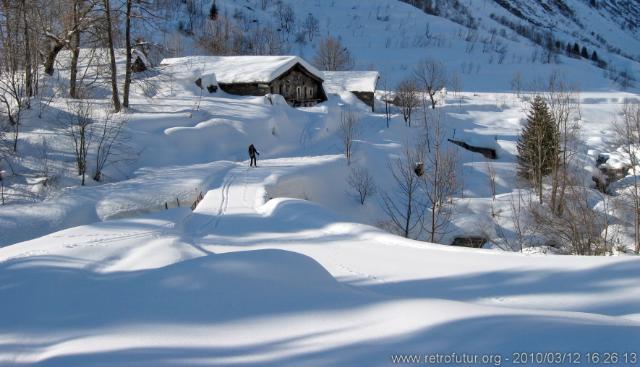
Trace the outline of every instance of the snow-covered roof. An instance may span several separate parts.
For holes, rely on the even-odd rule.
[[[146,56],[142,51],[137,49],[133,49],[132,52],[132,62],[135,62],[136,59],[140,59],[143,64],[148,67],[151,66]]]
[[[240,83],[269,83],[290,69],[298,63],[310,72],[319,78],[324,80],[323,73],[318,70],[298,56],[187,56],[189,57],[171,58],[166,58],[161,63],[162,66],[171,67],[187,67],[190,69],[194,67],[200,68],[205,71],[211,71],[215,72],[218,82],[223,84]]]
[[[333,93],[337,93],[341,91],[364,92],[374,92],[379,78],[379,73],[376,71],[323,71],[324,76],[325,76],[323,85],[328,92]]]

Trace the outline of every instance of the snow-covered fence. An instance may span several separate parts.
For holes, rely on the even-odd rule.
[[[202,191],[198,191],[198,189],[195,191],[199,192],[195,197],[195,198],[190,207],[190,208],[193,212],[197,206],[203,199],[204,196]],[[171,205],[169,200],[164,203],[164,209],[167,210],[171,208],[177,207],[181,207],[180,200],[180,198],[176,197],[175,202],[175,206]]]
[[[191,210],[194,211],[198,204],[202,201],[203,197],[203,193],[201,191],[196,198],[196,199],[191,206]]]

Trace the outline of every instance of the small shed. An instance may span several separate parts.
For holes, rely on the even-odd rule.
[[[131,70],[136,73],[146,71],[150,65],[149,61],[144,52],[140,49],[133,49],[131,54],[132,58]]]
[[[216,76],[218,86],[228,94],[262,96],[269,94],[281,94],[291,106],[309,106],[327,100],[323,85],[323,74],[301,58],[296,56],[192,56],[190,57],[164,59],[161,65],[177,67],[181,65],[188,67],[196,65],[206,73],[213,72]]]
[[[338,93],[343,91],[347,91],[352,93],[363,102],[371,107],[372,111],[374,111],[374,97],[379,77],[379,73],[376,71],[324,71],[324,86],[328,93]]]

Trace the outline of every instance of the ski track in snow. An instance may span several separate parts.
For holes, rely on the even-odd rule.
[[[220,220],[228,208],[229,200],[229,191],[236,177],[237,173],[233,172],[228,174],[224,181],[224,183],[221,192],[221,197],[220,204],[213,228],[217,228]]]

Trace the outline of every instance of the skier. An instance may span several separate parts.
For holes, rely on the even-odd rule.
[[[256,153],[258,155],[260,155],[259,151],[255,148],[253,144],[252,144],[248,147],[248,151],[250,159],[250,167],[257,167]]]

